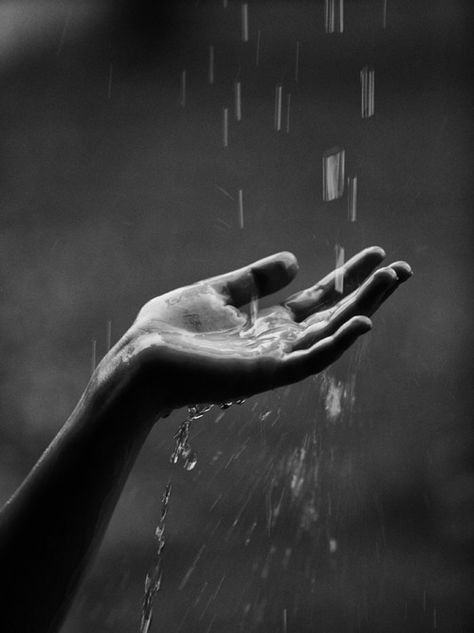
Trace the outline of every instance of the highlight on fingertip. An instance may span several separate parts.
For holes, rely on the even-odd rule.
[[[279,258],[283,261],[288,271],[290,271],[295,274],[299,269],[299,265],[296,256],[292,252],[288,251],[283,251],[278,254]]]
[[[365,333],[372,329],[373,325],[371,319],[364,315],[356,315],[351,318],[344,324],[340,327],[336,335],[342,335],[351,334],[360,335]]]
[[[370,331],[373,327],[373,323],[371,319],[368,317],[362,315],[359,317],[359,323],[363,333]]]
[[[351,330],[354,330],[361,334],[365,333],[371,330],[373,326],[372,320],[368,317],[364,315],[356,315],[347,322],[346,326],[351,328]]]
[[[386,257],[386,253],[384,249],[379,246],[375,245],[374,246],[366,247],[368,248],[364,249],[366,253],[369,253],[378,254],[382,260]]]

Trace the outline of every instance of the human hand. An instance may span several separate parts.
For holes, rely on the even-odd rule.
[[[411,268],[404,262],[397,262],[373,272],[386,256],[380,247],[372,247],[362,251],[347,261],[339,271],[333,271],[312,287],[292,295],[281,304],[258,311],[257,300],[284,287],[295,277],[298,269],[296,258],[289,252],[278,253],[235,271],[208,279],[170,292],[149,301],[141,310],[131,330],[145,376],[146,392],[142,397],[152,399],[159,390],[160,406],[168,410],[195,403],[218,403],[240,399],[271,389],[296,382],[325,369],[343,354],[358,338],[372,327],[370,317],[401,283],[411,276]],[[338,274],[343,276],[343,293],[336,291],[336,279]],[[250,315],[240,309],[250,303]]]

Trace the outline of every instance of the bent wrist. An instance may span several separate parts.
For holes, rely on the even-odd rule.
[[[147,344],[145,340],[146,336],[135,330],[132,326],[109,352],[102,359],[92,375],[83,397],[85,401],[97,413],[102,416],[122,419],[129,418],[132,425],[151,427],[158,418],[164,417],[170,413],[170,408],[166,404],[166,394],[160,392],[160,385],[151,385],[150,373],[147,368],[147,363],[143,362],[143,352]]]

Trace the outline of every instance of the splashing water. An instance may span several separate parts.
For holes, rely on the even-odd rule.
[[[336,422],[346,410],[347,415],[351,414],[355,401],[355,374],[352,374],[347,381],[338,380],[327,372],[322,376],[320,392],[322,397],[327,418],[330,422]]]
[[[193,422],[201,418],[215,406],[214,404],[196,404],[188,406],[188,416],[180,425],[174,437],[176,441],[175,447],[170,457],[171,463],[176,464],[180,458],[184,461],[184,466],[186,470],[193,470],[197,463],[197,457],[190,444],[189,438]],[[238,400],[228,401],[219,403],[215,405],[224,410],[234,405],[242,405],[245,401],[243,398]]]

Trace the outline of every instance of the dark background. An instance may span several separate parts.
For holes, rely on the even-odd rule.
[[[207,632],[323,632],[468,631],[472,591],[468,555],[473,523],[474,478],[470,469],[471,253],[471,172],[470,3],[461,1],[387,0],[387,28],[382,27],[383,0],[346,1],[344,34],[324,33],[324,2],[249,2],[250,42],[241,42],[240,2],[211,0],[199,2],[7,2],[0,4],[0,292],[1,361],[0,503],[14,491],[72,410],[90,375],[92,340],[97,340],[98,355],[105,353],[106,321],[112,320],[113,341],[120,337],[146,299],[174,287],[233,268],[281,249],[294,251],[302,269],[290,292],[313,282],[334,266],[334,244],[344,245],[347,256],[372,243],[384,246],[390,260],[407,259],[416,274],[376,316],[374,331],[323,376],[254,399],[221,415],[214,411],[195,424],[193,435],[199,463],[192,473],[168,464],[175,430],[183,418],[182,411],[156,426],[133,470],[96,561],[84,581],[63,633],[138,631],[145,572],[154,562],[153,535],[165,481],[172,480],[163,587],[156,600],[153,631]],[[347,222],[347,200],[322,202],[321,156],[335,144],[345,148],[348,174],[359,177],[358,221]],[[361,120],[359,71],[366,64],[375,68],[375,117]],[[277,83],[292,95],[290,133],[274,131],[274,96]],[[242,122],[233,118],[233,81],[242,81]],[[342,411],[333,417],[325,408],[327,396],[342,389]],[[222,107],[230,108],[229,148],[222,148]],[[215,45],[215,86],[207,83],[208,45]],[[180,73],[187,69],[187,106],[180,107]],[[239,228],[237,191],[244,191],[245,227]],[[294,76],[296,40],[301,42],[298,83]],[[261,31],[260,65],[255,65],[257,30]]]

